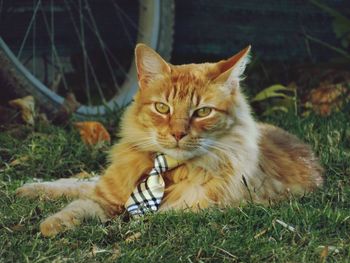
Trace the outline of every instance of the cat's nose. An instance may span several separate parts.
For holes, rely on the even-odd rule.
[[[172,135],[176,140],[176,141],[180,141],[181,139],[187,135],[187,133],[183,132],[173,132]]]

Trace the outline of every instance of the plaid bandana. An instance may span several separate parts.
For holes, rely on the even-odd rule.
[[[161,153],[157,153],[154,162],[154,166],[150,173],[148,177],[143,180],[135,189],[127,201],[125,205],[126,208],[129,213],[134,216],[137,215],[142,215],[146,213],[153,212],[157,211],[161,203],[164,193],[165,184],[161,174],[180,165],[179,162]]]

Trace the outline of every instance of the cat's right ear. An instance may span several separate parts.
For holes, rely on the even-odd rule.
[[[141,88],[145,85],[150,81],[157,78],[162,75],[166,74],[170,74],[171,70],[169,65],[163,60],[161,56],[148,46],[144,44],[137,44],[135,51],[135,59],[138,76],[139,83]]]
[[[249,55],[251,47],[252,46],[248,46],[242,50],[238,53],[230,58],[226,60],[221,61],[215,64],[215,68],[216,70],[214,76],[212,76],[214,82],[221,84],[224,89],[231,93],[235,91],[239,87],[239,83],[242,78],[243,73],[249,61]]]

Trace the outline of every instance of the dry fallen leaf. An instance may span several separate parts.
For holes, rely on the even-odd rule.
[[[101,123],[94,121],[87,121],[83,122],[75,122],[74,125],[79,131],[82,139],[85,144],[90,145],[94,145],[105,142],[110,143],[111,139],[109,133]]]
[[[24,229],[24,225],[22,224],[17,224],[15,225],[14,225],[10,228],[14,231],[22,231]]]
[[[324,248],[322,250],[320,254],[320,258],[323,263],[326,259],[329,253],[329,248],[328,246],[324,246]]]
[[[119,245],[118,244],[114,244],[112,251],[111,250],[112,256],[108,259],[114,262],[121,256],[121,250]]]
[[[29,156],[22,156],[14,160],[9,163],[9,166],[13,166],[11,167],[16,166],[22,164],[27,161],[29,160]]]
[[[94,244],[92,247],[91,254],[92,257],[94,257],[99,253],[108,253],[109,251],[105,249],[101,249]]]
[[[130,243],[135,241],[139,239],[140,239],[141,235],[141,232],[137,232],[135,233],[130,235],[125,239],[125,243]]]
[[[88,254],[87,257],[90,258],[96,257],[96,255],[101,253],[110,254],[110,255],[106,261],[109,262],[114,262],[121,256],[121,252],[120,248],[118,244],[115,244],[112,249],[102,249],[97,246],[98,245],[93,244],[91,250]]]
[[[340,252],[339,247],[328,245],[325,246],[321,245],[316,248],[316,252],[320,253],[320,255],[338,254]]]
[[[13,107],[19,109],[21,112],[21,116],[22,118],[27,124],[34,125],[35,115],[35,102],[33,97],[31,96],[25,96],[27,97],[20,98],[13,100],[9,101],[9,104]]]
[[[339,253],[340,252],[338,248],[334,246],[330,246],[326,245],[325,246],[321,245],[316,248],[316,252],[319,253],[320,258],[320,262],[327,262],[327,257],[331,255],[335,255]]]
[[[344,105],[349,102],[350,98],[350,93],[346,86],[346,83],[342,83],[334,84],[325,82],[320,84],[318,88],[311,90],[309,97],[309,101],[308,101],[311,105],[312,110],[316,113],[322,116],[329,116],[332,112],[341,110]]]

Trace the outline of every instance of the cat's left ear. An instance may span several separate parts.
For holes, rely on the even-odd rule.
[[[216,70],[216,76],[213,77],[213,82],[216,83],[223,84],[226,89],[227,87],[231,91],[239,87],[239,82],[242,78],[245,69],[250,60],[249,54],[251,49],[250,45],[238,53],[230,58],[219,62],[215,64]]]

